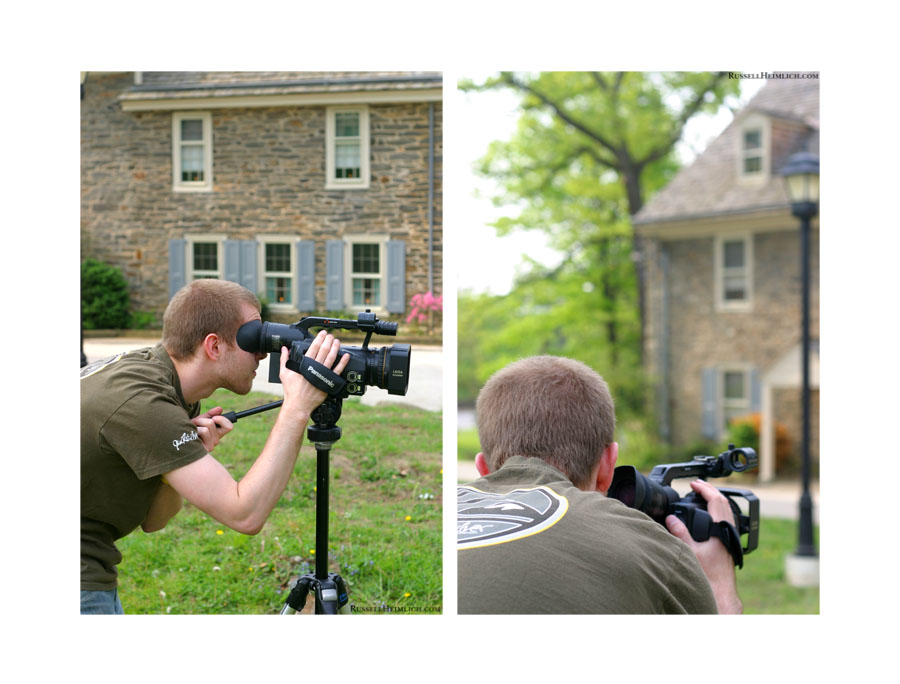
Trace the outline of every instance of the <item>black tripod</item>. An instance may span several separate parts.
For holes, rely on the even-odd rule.
[[[315,572],[301,576],[292,583],[290,593],[280,614],[293,614],[302,610],[305,605],[308,593],[312,591],[315,597],[315,614],[350,614],[350,609],[346,583],[337,573],[328,572],[328,533],[329,459],[331,446],[341,437],[341,429],[335,422],[340,418],[342,399],[329,397],[312,412],[313,425],[309,427],[307,433],[309,441],[315,444],[317,453]]]
[[[349,598],[345,582],[337,573],[327,571],[328,551],[329,458],[331,446],[341,438],[341,428],[335,424],[341,415],[342,398],[329,397],[310,414],[314,424],[307,429],[308,440],[316,446],[317,456],[315,572],[301,576],[291,584],[291,591],[280,613],[282,615],[298,613],[305,605],[308,593],[312,591],[315,597],[315,614],[350,614]],[[275,402],[240,412],[230,412],[222,415],[234,422],[240,418],[282,406],[283,399]]]

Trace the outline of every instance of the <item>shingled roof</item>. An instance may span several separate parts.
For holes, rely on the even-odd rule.
[[[132,108],[139,103],[190,101],[199,99],[208,100],[219,100],[281,96],[307,96],[375,92],[405,92],[411,95],[417,91],[441,91],[442,74],[438,72],[410,72],[388,71],[366,72],[220,72],[140,72],[139,82],[118,97],[125,108]]]
[[[784,208],[789,205],[783,181],[778,173],[790,154],[803,149],[818,155],[819,139],[819,79],[777,79],[769,81],[727,127],[691,165],[683,169],[634,216],[635,226]],[[797,125],[797,134],[772,160],[772,171],[765,182],[757,184],[739,183],[737,158],[742,121],[753,111]]]

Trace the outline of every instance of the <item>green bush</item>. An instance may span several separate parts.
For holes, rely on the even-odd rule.
[[[129,308],[130,304],[129,288],[127,282],[119,269],[94,259],[88,259],[81,263],[81,305],[82,325],[84,329],[119,329],[128,327],[130,320]]]

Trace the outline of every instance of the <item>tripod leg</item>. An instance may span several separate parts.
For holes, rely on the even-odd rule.
[[[308,575],[297,579],[291,587],[291,591],[279,615],[290,615],[302,611],[305,605],[311,581]]]

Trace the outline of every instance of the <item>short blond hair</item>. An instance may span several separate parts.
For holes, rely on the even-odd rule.
[[[480,391],[476,405],[476,419],[481,446],[491,473],[499,469],[508,458],[515,455],[540,458],[563,472],[577,486],[587,485],[591,474],[603,451],[614,440],[615,418],[614,404],[606,382],[593,369],[578,361],[562,357],[536,356],[514,362],[494,374]]]
[[[255,307],[258,312],[261,308],[260,302],[253,292],[234,282],[211,279],[200,279],[190,283],[177,292],[164,311],[162,343],[171,357],[181,361],[192,356],[199,345],[208,334],[215,333],[231,345],[235,342],[237,330],[243,322],[241,305],[246,303]]]

